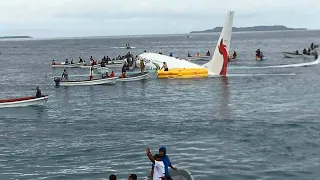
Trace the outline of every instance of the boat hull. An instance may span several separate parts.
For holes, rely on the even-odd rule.
[[[301,58],[301,54],[297,54],[288,52],[282,52],[282,55],[286,58]]]
[[[303,56],[302,54],[303,58],[308,59],[315,59],[315,55],[311,55],[303,54]]]
[[[149,77],[149,73],[145,73],[143,74],[139,73],[139,74],[132,75],[130,78],[130,76],[126,78],[118,78],[117,81],[120,82],[126,82],[137,81],[147,79]]]
[[[58,86],[87,86],[100,85],[111,84],[115,84],[118,78],[116,77],[112,78],[108,78],[102,79],[91,80],[79,81],[61,81],[57,83],[56,81],[56,84]]]
[[[18,98],[14,99],[0,100],[0,108],[7,108],[24,107],[29,106],[42,105],[48,100],[48,96],[44,96],[40,98],[30,97]]]
[[[181,169],[173,170],[171,168],[169,172],[171,177],[174,180],[194,180],[194,176],[189,171],[185,169]]]

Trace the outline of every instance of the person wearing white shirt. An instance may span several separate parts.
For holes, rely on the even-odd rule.
[[[148,157],[154,164],[153,176],[153,180],[164,180],[166,179],[165,174],[165,169],[163,161],[162,162],[161,158],[159,154],[154,155],[154,157],[151,155],[150,150],[148,150],[147,148],[146,153]]]

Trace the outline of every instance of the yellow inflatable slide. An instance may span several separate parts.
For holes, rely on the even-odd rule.
[[[169,69],[169,71],[159,70],[158,69],[157,76],[159,78],[204,78],[208,77],[208,70],[204,68],[175,68],[173,69]]]

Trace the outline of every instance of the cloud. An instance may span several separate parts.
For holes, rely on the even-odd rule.
[[[27,31],[36,35],[49,33],[48,36],[64,36],[67,34],[72,34],[76,35],[80,34],[101,35],[96,33],[105,33],[105,35],[120,33],[128,34],[133,33],[147,34],[158,33],[160,29],[165,33],[177,33],[188,32],[191,30],[199,30],[222,25],[225,15],[228,10],[235,10],[235,26],[245,26],[265,24],[269,25],[278,24],[288,25],[295,27],[305,26],[315,28],[320,28],[318,24],[314,24],[314,16],[320,13],[320,8],[318,0],[290,1],[292,0],[244,0],[240,1],[236,0],[147,0],[143,1],[139,0],[64,0],[12,0],[0,2],[0,34],[11,31],[18,32]],[[305,11],[311,7],[313,11]],[[95,29],[93,28],[98,28],[102,31]]]

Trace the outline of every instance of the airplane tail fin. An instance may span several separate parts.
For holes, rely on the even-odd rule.
[[[234,11],[229,11],[226,17],[225,23],[223,27],[217,44],[212,58],[209,62],[203,65],[204,67],[208,69],[209,74],[214,75],[219,75],[226,76],[228,63],[229,57],[229,52],[231,43],[232,27],[233,25]]]

